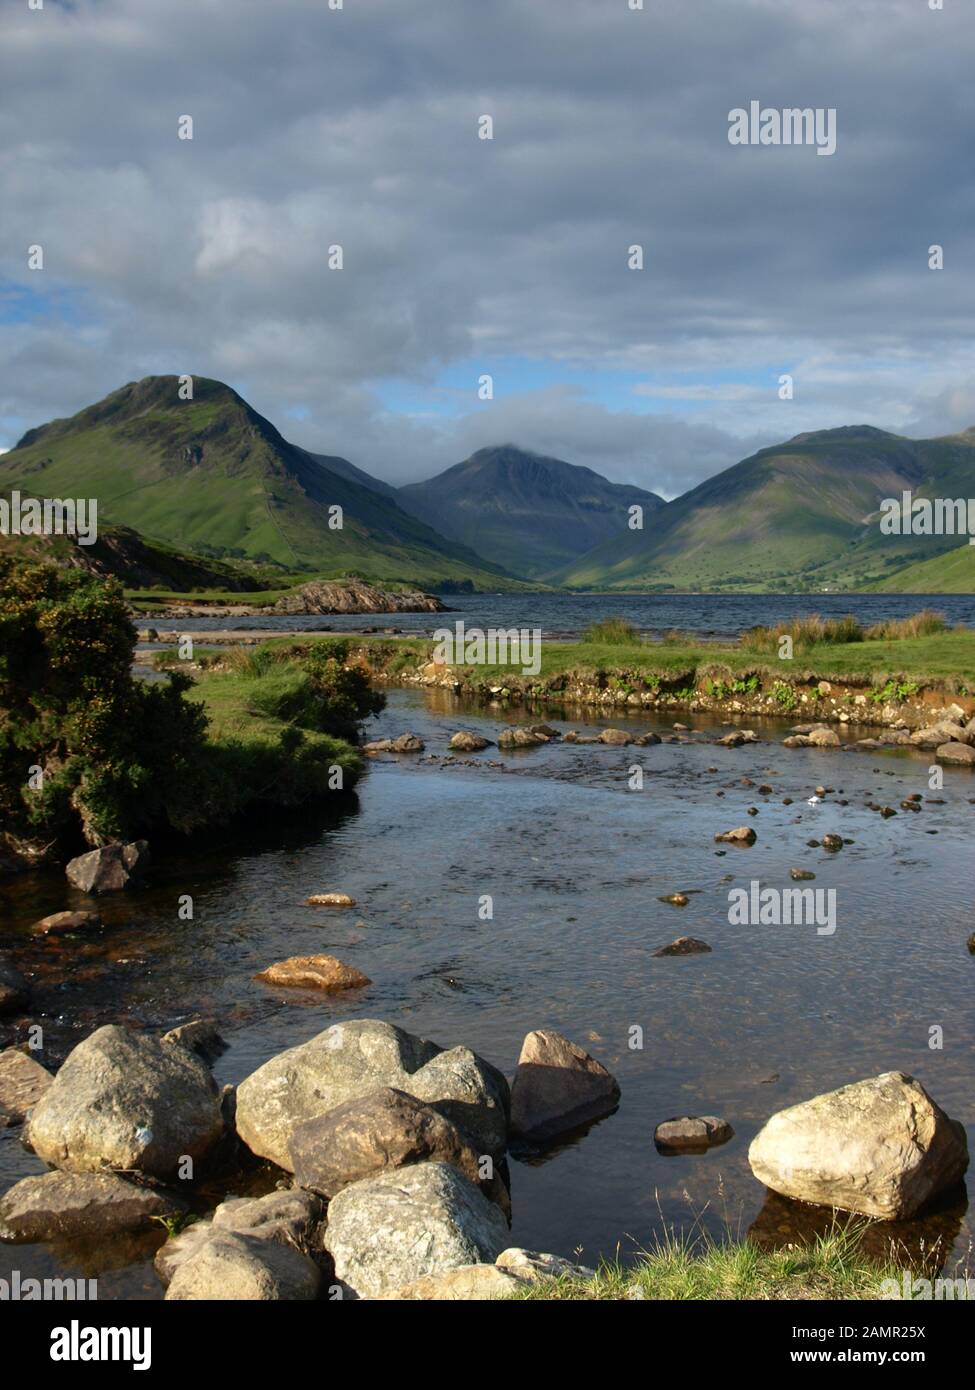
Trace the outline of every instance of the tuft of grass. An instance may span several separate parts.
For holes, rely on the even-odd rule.
[[[580,1280],[565,1276],[528,1286],[511,1297],[518,1301],[615,1301],[628,1300],[678,1301],[859,1300],[880,1298],[883,1281],[892,1279],[900,1283],[901,1271],[892,1263],[876,1264],[862,1254],[862,1237],[869,1223],[852,1221],[836,1226],[807,1245],[768,1249],[740,1239],[721,1244],[702,1234],[695,1239],[668,1231],[630,1268],[615,1260],[601,1264],[593,1280]]]
[[[931,610],[923,610],[918,613],[903,619],[885,621],[868,627],[864,634],[864,640],[902,640],[927,637],[947,631],[949,626],[945,616]]]
[[[590,625],[582,635],[582,641],[589,645],[643,645],[642,639],[638,630],[634,625],[619,617],[607,617]]]

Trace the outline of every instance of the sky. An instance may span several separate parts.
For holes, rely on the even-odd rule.
[[[296,444],[351,461],[397,485],[431,476],[487,445],[510,442],[673,496],[761,447],[804,431],[862,422],[921,438],[975,425],[975,182],[973,178],[975,15],[968,0],[808,0],[642,0],[482,0],[178,0],[0,1],[0,449],[12,446],[25,429],[80,409],[127,382],[152,373],[201,374],[228,382]],[[751,105],[835,109],[836,153],[823,157],[813,145],[731,145],[728,114]],[[943,246],[944,269],[929,269],[930,246]],[[29,247],[43,248],[43,269],[28,269]],[[643,270],[629,268],[631,246],[643,247]],[[793,399],[779,398],[782,375],[793,377]],[[193,139],[179,139],[180,118],[190,115]],[[331,246],[342,246],[342,269],[329,268]],[[493,399],[478,397],[483,377],[492,377]]]

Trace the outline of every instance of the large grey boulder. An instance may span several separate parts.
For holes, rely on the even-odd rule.
[[[0,1235],[12,1241],[33,1242],[60,1238],[103,1237],[122,1232],[149,1228],[154,1218],[174,1217],[186,1211],[185,1203],[171,1194],[132,1183],[113,1173],[98,1174],[54,1171],[23,1179],[0,1198]]]
[[[524,1039],[512,1089],[511,1132],[531,1142],[548,1142],[572,1129],[591,1122],[614,1111],[620,1099],[620,1088],[614,1077],[582,1048],[552,1030],[535,1030]]]
[[[969,744],[958,742],[946,742],[937,747],[935,755],[938,762],[961,766],[975,767],[975,747]]]
[[[357,1020],[336,1024],[305,1043],[277,1055],[238,1085],[236,1120],[239,1135],[252,1151],[291,1171],[290,1137],[297,1125],[380,1088],[392,1087],[424,1101],[461,1128],[481,1153],[501,1154],[507,1138],[508,1085],[501,1073],[466,1048],[445,1049],[378,1020]]]
[[[773,1115],[751,1144],[748,1157],[755,1176],[768,1187],[786,1196],[886,1220],[909,1219],[938,1193],[959,1183],[968,1165],[965,1129],[943,1112],[914,1078],[899,1072],[888,1072],[819,1096]]]
[[[500,1177],[494,1174],[493,1160],[485,1158],[461,1129],[431,1106],[395,1088],[382,1088],[299,1124],[291,1134],[290,1151],[295,1179],[299,1186],[330,1199],[346,1187],[381,1172],[427,1161],[450,1163],[508,1211],[508,1193]]]
[[[51,1165],[69,1171],[136,1170],[162,1178],[174,1177],[183,1158],[202,1159],[224,1133],[219,1092],[207,1067],[185,1048],[163,1044],[153,1037],[113,1025],[100,1028],[70,1052],[51,1086],[30,1115],[27,1138],[38,1156]]]
[[[141,840],[126,844],[114,843],[91,851],[69,861],[66,867],[66,875],[71,885],[86,893],[98,894],[125,889],[132,880],[138,880],[148,868],[149,854],[147,841]]]
[[[324,1205],[315,1194],[299,1190],[279,1190],[258,1198],[226,1198],[216,1209],[210,1218],[191,1224],[164,1244],[157,1253],[154,1261],[156,1272],[164,1285],[168,1285],[179,1268],[208,1242],[218,1236],[233,1235],[287,1246],[309,1258],[321,1250],[321,1227],[324,1217]]]
[[[312,1259],[290,1246],[231,1232],[220,1232],[204,1243],[175,1272],[165,1295],[167,1301],[313,1301],[317,1296],[321,1282],[321,1271]]]
[[[336,1278],[359,1297],[372,1297],[430,1275],[439,1274],[454,1267],[493,1262],[505,1247],[508,1227],[498,1208],[452,1165],[441,1163],[425,1163],[385,1173],[347,1187],[330,1202],[324,1245],[334,1259]]]

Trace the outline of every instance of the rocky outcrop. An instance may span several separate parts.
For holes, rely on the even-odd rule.
[[[433,1161],[390,1172],[348,1186],[330,1202],[324,1244],[334,1261],[336,1278],[359,1297],[372,1297],[430,1275],[440,1274],[454,1267],[493,1262],[505,1247],[508,1226],[499,1209],[453,1166]]]
[[[437,597],[416,589],[388,590],[357,580],[328,581],[312,580],[294,592],[285,595],[272,606],[258,611],[277,614],[363,614],[401,612],[438,612],[449,611]]]
[[[933,1196],[958,1184],[968,1166],[967,1142],[963,1126],[946,1115],[914,1078],[899,1072],[888,1072],[819,1096],[773,1115],[751,1144],[748,1157],[756,1178],[782,1195],[886,1220],[911,1219]]]
[[[54,1078],[48,1070],[22,1051],[9,1047],[0,1053],[0,1110],[4,1111],[12,1122],[22,1121],[33,1107],[41,1100],[53,1083]]]
[[[299,1186],[329,1199],[348,1186],[385,1171],[430,1161],[450,1163],[510,1215],[510,1204],[504,1183],[494,1173],[494,1166],[453,1122],[413,1096],[392,1088],[382,1088],[297,1125],[291,1135],[289,1146],[295,1180]]]
[[[297,1124],[326,1113],[345,1102],[384,1087],[395,1088],[426,1102],[465,1132],[481,1153],[500,1154],[506,1144],[508,1087],[501,1073],[463,1046],[448,1050],[378,1020],[357,1020],[336,1024],[302,1045],[280,1053],[239,1084],[237,1095],[237,1130],[251,1151],[290,1171],[290,1137]]]
[[[175,1217],[186,1212],[186,1205],[179,1198],[151,1187],[139,1186],[115,1174],[75,1173],[56,1171],[23,1179],[0,1198],[0,1234],[6,1239],[28,1242],[91,1237],[101,1238],[124,1232],[150,1228],[154,1218]]]
[[[275,963],[256,975],[256,979],[275,986],[319,989],[331,993],[368,986],[371,982],[366,975],[331,955],[321,954],[294,957]]]
[[[592,1122],[612,1112],[620,1101],[620,1088],[614,1077],[582,1048],[553,1030],[536,1030],[527,1035],[523,1043],[512,1088],[511,1111],[512,1134],[532,1143],[546,1143],[575,1128]]]
[[[149,855],[147,841],[141,840],[126,844],[115,843],[91,851],[69,861],[66,867],[66,876],[73,887],[90,894],[99,894],[123,890],[134,880],[140,879],[148,869]]]
[[[224,1129],[219,1093],[208,1068],[185,1048],[175,1047],[118,1026],[102,1026],[69,1053],[50,1088],[32,1110],[27,1138],[39,1157],[51,1165],[74,1173],[107,1169],[137,1171],[165,1179],[175,1175],[183,1158],[202,1159],[220,1138]]]

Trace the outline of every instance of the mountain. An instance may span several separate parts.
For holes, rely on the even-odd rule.
[[[711,590],[849,590],[875,583],[896,570],[958,546],[958,536],[886,536],[879,529],[880,502],[909,490],[914,496],[950,498],[975,496],[975,431],[933,440],[916,441],[867,426],[852,426],[798,435],[785,444],[767,448],[712,477],[654,514],[644,532],[629,532],[555,572],[550,581],[579,588]]]
[[[335,576],[352,571],[369,578],[406,580],[431,588],[444,581],[498,589],[511,580],[501,568],[437,533],[401,508],[384,487],[344,460],[316,455],[293,445],[228,386],[208,378],[194,378],[194,400],[180,401],[176,376],[158,376],[131,383],[71,417],[28,431],[11,451],[0,458],[0,492],[18,491],[42,497],[97,498],[99,524],[130,526],[147,538],[220,559],[245,558],[277,563],[291,571]],[[342,529],[329,528],[333,507],[341,507]]]
[[[570,563],[601,542],[617,543],[627,535],[628,507],[638,503],[648,515],[665,505],[659,497],[636,486],[613,484],[591,469],[519,449],[511,444],[482,449],[428,481],[399,488],[397,496],[401,506],[445,535],[493,559],[511,572],[539,579]]]

